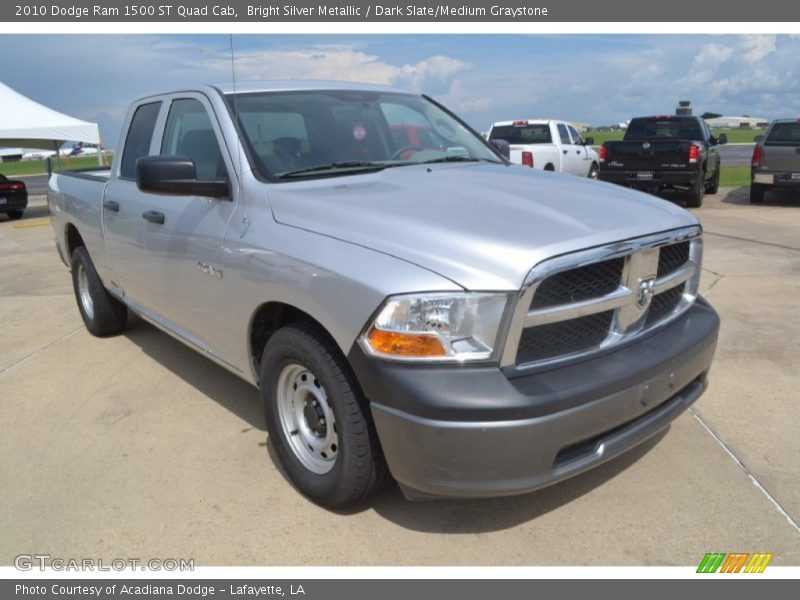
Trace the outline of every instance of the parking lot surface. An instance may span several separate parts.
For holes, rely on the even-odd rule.
[[[696,212],[706,229],[703,290],[722,316],[721,335],[708,393],[664,433],[595,470],[539,492],[506,499],[408,503],[393,485],[362,511],[344,514],[329,512],[305,500],[286,482],[271,455],[256,390],[136,317],[123,336],[95,339],[84,330],[74,301],[69,274],[55,255],[43,197],[35,197],[23,220],[12,223],[0,216],[0,249],[4,261],[0,284],[0,451],[4,461],[0,478],[0,564],[10,565],[18,554],[46,553],[63,558],[193,558],[197,565],[640,565],[696,565],[706,552],[772,552],[774,565],[800,565],[800,409],[800,321],[797,317],[800,280],[800,200],[771,195],[764,206],[750,206],[745,188],[709,196]]]

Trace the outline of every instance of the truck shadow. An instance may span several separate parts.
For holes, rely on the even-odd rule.
[[[147,355],[215,402],[241,419],[251,427],[265,432],[264,418],[258,391],[254,387],[153,326],[130,313],[127,328],[124,335]]]
[[[535,519],[577,499],[609,481],[633,465],[658,444],[669,429],[665,429],[630,451],[592,470],[550,487],[528,494],[503,498],[464,500],[439,500],[428,502],[411,502],[405,499],[396,483],[392,482],[368,504],[350,511],[337,511],[344,519],[372,509],[382,517],[400,526],[413,531],[453,534],[500,531]],[[124,335],[146,354],[204,395],[238,417],[249,426],[266,433],[259,395],[254,387],[138,317],[131,315]],[[276,456],[271,443],[267,438],[265,452],[287,485],[291,485]]]
[[[755,208],[762,206],[782,206],[789,207],[791,206],[800,207],[800,197],[797,193],[793,193],[789,191],[774,191],[766,193],[762,204],[751,204],[749,198],[749,186],[743,186],[731,190],[720,199],[722,203],[747,206],[751,206]]]
[[[582,474],[552,486],[527,494],[502,498],[466,500],[437,500],[429,502],[409,502],[403,496],[397,485],[393,484],[376,498],[372,507],[382,517],[406,529],[428,533],[461,534],[485,533],[504,530],[533,520],[577,499],[609,481],[633,465],[650,451],[669,432],[666,428],[643,443],[620,456]]]

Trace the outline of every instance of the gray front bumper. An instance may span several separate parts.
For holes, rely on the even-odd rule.
[[[510,379],[499,369],[406,369],[384,363],[366,373],[363,361],[353,366],[371,403],[373,417],[390,470],[409,498],[498,496],[528,492],[568,478],[622,453],[659,432],[699,398],[706,388],[706,376],[715,351],[719,320],[713,309],[700,298],[685,314],[650,337],[606,355],[555,370]]]

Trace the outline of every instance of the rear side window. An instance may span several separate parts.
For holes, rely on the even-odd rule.
[[[765,141],[766,145],[800,145],[800,123],[786,122],[788,123],[776,123],[770,131]]]
[[[498,139],[507,141],[510,144],[548,144],[552,142],[549,124],[530,124],[528,125],[516,126],[510,125],[493,127],[490,134],[490,140],[494,140]]]
[[[564,124],[558,124],[557,126],[560,138],[561,144],[565,144],[568,145],[572,143],[569,136],[568,130]]]
[[[150,146],[161,104],[160,101],[139,106],[136,110],[130,124],[123,151],[120,169],[120,176],[129,179],[134,179],[136,175],[135,170],[136,161],[140,158],[149,154]]]

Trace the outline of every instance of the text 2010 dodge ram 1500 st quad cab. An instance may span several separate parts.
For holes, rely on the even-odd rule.
[[[306,495],[325,506],[343,507],[364,501],[390,473],[410,498],[491,496],[529,491],[572,476],[625,451],[664,428],[703,393],[717,338],[718,315],[698,294],[703,240],[697,220],[683,209],[639,193],[585,179],[560,178],[508,164],[484,139],[431,99],[388,87],[299,81],[252,84],[245,88],[204,87],[142,98],[131,106],[111,171],[60,173],[51,177],[49,199],[58,252],[71,269],[78,308],[89,331],[99,337],[123,330],[129,309],[260,388],[271,445],[291,481]],[[403,147],[392,132],[410,125],[434,131],[440,147]]]
[[[726,143],[726,137],[722,134],[719,140],[714,137],[704,120],[698,117],[665,115],[632,119],[621,141],[603,143],[598,156],[600,161],[599,179],[647,191],[654,194],[665,188],[673,188],[688,191],[686,203],[689,207],[701,207],[704,193],[716,193],[719,187],[720,165],[718,145]]]
[[[763,203],[765,192],[775,189],[800,191],[800,119],[780,119],[771,123],[765,136],[758,140],[753,152],[751,167],[751,175],[750,202],[755,203]]]

